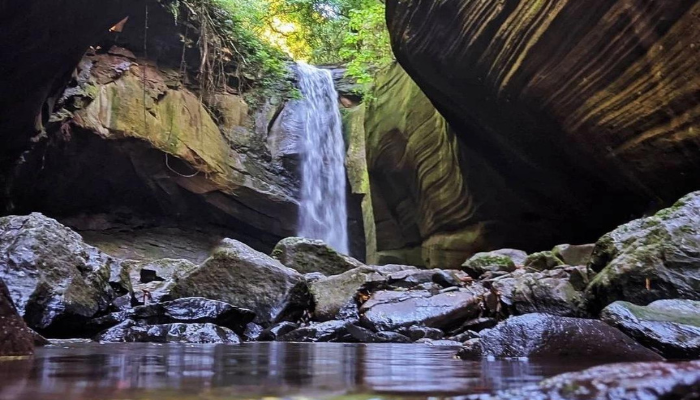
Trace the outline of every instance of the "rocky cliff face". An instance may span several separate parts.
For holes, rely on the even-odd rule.
[[[503,206],[488,218],[478,206],[473,209],[472,221],[492,220],[498,223],[484,228],[493,239],[519,240],[527,247],[552,245],[552,235],[560,241],[586,241],[631,217],[668,204],[682,194],[697,188],[700,169],[697,160],[700,124],[700,63],[697,22],[700,5],[699,1],[599,1],[589,2],[522,0],[504,1],[412,1],[388,0],[387,18],[397,59],[445,117],[463,145],[484,159],[461,171],[466,178],[461,197],[471,197],[472,205],[487,202],[516,203],[516,210]],[[487,171],[494,172],[495,182],[508,181],[508,192],[496,198],[474,191],[484,186],[472,182]],[[451,213],[454,222],[461,220],[460,213]]]
[[[25,129],[7,141],[20,143],[22,134],[37,135],[19,158],[19,146],[11,165],[0,171],[3,176],[3,196],[0,207],[12,213],[44,212],[83,232],[89,241],[116,255],[140,258],[179,257],[199,262],[221,236],[234,237],[267,252],[281,239],[296,234],[298,207],[298,142],[304,127],[299,102],[288,102],[283,88],[270,94],[242,87],[236,65],[222,65],[222,75],[213,88],[201,86],[196,31],[190,22],[176,24],[173,15],[157,1],[139,5],[121,4],[121,12],[130,16],[118,31],[105,35],[109,27],[84,42],[82,61],[63,60],[73,70],[61,78],[56,91],[46,103],[47,114],[37,130]],[[364,258],[364,239],[353,243],[359,257]],[[359,199],[348,206],[360,209]]]
[[[360,121],[355,118],[350,128],[351,133],[359,123],[366,135],[366,155],[376,231],[376,244],[380,263],[404,263],[437,267],[458,268],[471,254],[489,247],[527,247],[529,237],[493,235],[503,229],[540,229],[535,222],[517,220],[520,214],[536,212],[510,196],[509,187],[479,154],[465,146],[458,138],[454,130],[435,108],[419,87],[398,64],[378,74],[371,101],[366,104]],[[510,225],[504,226],[506,220]]]

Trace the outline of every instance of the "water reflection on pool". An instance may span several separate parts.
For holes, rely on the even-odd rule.
[[[27,360],[0,361],[0,400],[133,399],[226,399],[274,397],[334,398],[352,395],[356,398],[418,398],[432,396],[446,397],[511,388],[538,381],[545,377],[590,366],[579,363],[537,363],[518,361],[469,362],[453,358],[456,348],[411,344],[320,344],[252,343],[243,345],[215,345],[207,346],[140,344],[69,344],[39,349],[35,357]]]

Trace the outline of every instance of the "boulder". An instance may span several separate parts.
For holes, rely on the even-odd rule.
[[[615,364],[602,365],[581,371],[562,374],[544,380],[536,385],[529,385],[522,388],[500,392],[493,395],[480,395],[474,400],[510,400],[533,399],[551,400],[558,399],[625,399],[646,400],[691,399],[697,398],[700,385],[700,361],[679,363],[664,363],[660,362]]]
[[[575,245],[563,244],[554,247],[552,251],[553,255],[564,262],[564,264],[574,266],[587,265],[590,261],[595,244]]]
[[[170,289],[172,298],[201,297],[222,301],[231,305],[252,310],[256,315],[255,322],[265,326],[287,319],[297,319],[309,306],[309,299],[304,278],[298,272],[284,266],[276,260],[237,241],[230,239],[224,239],[218,248],[214,250],[210,258],[197,268],[187,273]]]
[[[384,266],[365,266],[353,269],[344,273],[317,280],[309,283],[309,289],[314,301],[315,307],[314,318],[319,321],[325,321],[337,318],[342,309],[350,303],[354,302],[357,292],[366,285],[373,287],[371,288],[384,287],[393,284],[401,286],[413,286],[419,281],[432,281],[432,275],[414,267],[397,265],[386,265]],[[411,274],[413,273],[423,276],[422,280]]]
[[[522,265],[527,257],[527,253],[519,250],[509,249],[503,249],[490,252],[477,253],[465,262],[462,266],[462,270],[466,272],[473,278],[477,278],[487,272],[511,272],[515,270],[517,265]]]
[[[272,253],[272,257],[278,260],[284,265],[297,271],[303,274],[318,272],[328,275],[335,275],[340,274],[352,269],[364,266],[362,263],[353,258],[339,253],[322,241],[296,237],[291,237],[282,240],[275,247]]]
[[[542,271],[550,269],[564,264],[564,262],[560,259],[551,251],[545,251],[543,252],[539,252],[528,255],[528,256],[524,262],[524,267],[527,268]]]
[[[344,342],[353,341],[347,330],[345,321],[325,321],[327,322],[315,323],[297,329],[278,337],[277,340],[287,342]]]
[[[646,306],[638,306],[628,302],[618,301],[609,305],[602,311],[600,316],[601,320],[618,329],[647,347],[667,358],[684,359],[700,359],[700,302],[688,300],[658,300]]]
[[[190,261],[182,259],[160,259],[151,261],[126,261],[123,263],[128,271],[136,299],[144,303],[149,301],[156,302],[167,301],[171,299],[170,290],[180,278],[193,271],[198,267]]]
[[[98,335],[95,340],[104,343],[127,342],[183,343],[203,344],[226,343],[240,343],[241,341],[236,333],[227,328],[208,323],[184,324],[185,323],[162,324],[155,325],[141,324],[132,320],[127,320]]]
[[[459,352],[460,357],[466,359],[478,359],[484,357],[508,358],[515,357],[524,357],[542,359],[581,359],[610,359],[620,361],[656,361],[664,359],[654,352],[640,345],[618,330],[598,320],[581,319],[540,314],[529,314],[522,316],[512,317],[493,328],[481,331],[479,338],[469,340]]]
[[[0,357],[9,356],[24,356],[34,354],[35,334],[26,324],[18,314],[8,290],[1,278],[0,280],[0,325],[3,329],[0,329]]]
[[[420,326],[410,326],[407,331],[408,335],[412,341],[416,341],[420,339],[426,339],[441,340],[445,336],[443,331],[439,329]]]
[[[512,274],[494,279],[492,286],[499,292],[501,301],[506,307],[506,311],[512,315],[519,315],[531,313],[544,313],[554,315],[573,317],[584,317],[588,315],[585,306],[583,291],[590,280],[585,266],[571,267],[566,266],[540,272],[521,272]]]
[[[417,290],[401,292],[395,291],[377,291],[360,307],[361,321],[362,325],[377,331],[392,331],[413,325],[420,325],[428,327],[444,329],[454,326],[458,326],[467,319],[475,317],[479,314],[483,296],[487,291],[481,286],[476,284],[471,287],[435,294],[425,290]]]
[[[93,247],[85,244],[80,235],[62,225],[55,220],[37,213],[26,216],[12,216],[0,218],[0,277],[7,283],[10,294],[19,312],[30,327],[42,333],[52,336],[70,335],[73,328],[77,327],[100,312],[105,312],[116,294],[109,283],[112,269],[116,261]]]
[[[599,273],[593,280],[586,291],[589,308],[595,313],[616,300],[627,301],[636,304],[647,304],[655,300],[676,298],[681,299],[700,300],[700,192],[694,192],[682,198],[671,207],[660,211],[653,216],[632,221],[605,235],[597,242],[591,259],[590,268]]]

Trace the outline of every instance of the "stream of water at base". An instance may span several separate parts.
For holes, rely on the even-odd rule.
[[[0,361],[0,400],[89,400],[254,399],[275,397],[301,399],[399,399],[442,398],[514,388],[537,382],[546,377],[592,366],[577,362],[539,363],[519,361],[495,361],[469,362],[453,358],[457,348],[410,344],[332,344],[254,343],[237,345],[119,344],[82,343],[55,345],[39,349],[32,359]]]

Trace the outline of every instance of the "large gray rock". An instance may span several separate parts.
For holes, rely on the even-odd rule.
[[[414,325],[445,329],[458,326],[467,319],[475,317],[481,311],[482,297],[487,291],[481,285],[475,284],[467,288],[435,294],[425,290],[402,291],[377,291],[360,307],[361,320],[362,324],[376,331],[393,331],[397,329]]]
[[[609,359],[621,361],[655,361],[662,360],[661,356],[637,343],[621,332],[598,320],[583,319],[553,316],[544,314],[529,314],[522,316],[512,317],[493,328],[481,331],[479,338],[468,341],[460,351],[459,356],[466,359],[478,359],[484,357],[508,358],[515,357],[546,358],[564,358]]]
[[[608,305],[601,313],[601,320],[619,329],[645,346],[654,350],[667,358],[686,359],[695,359],[700,358],[700,302],[688,300],[660,300],[645,306],[638,306],[631,303],[619,301]]]
[[[116,261],[95,248],[84,243],[81,236],[52,219],[36,213],[26,216],[12,216],[0,218],[0,277],[6,282],[11,296],[19,312],[31,328],[52,336],[70,335],[70,330],[101,312],[105,311],[115,295],[109,283],[112,270]]]
[[[462,265],[462,269],[475,279],[487,272],[511,272],[515,270],[517,266],[522,266],[528,254],[523,251],[512,249],[503,249],[495,251],[478,253],[469,259]]]
[[[336,275],[320,279],[309,284],[309,289],[314,301],[315,307],[314,318],[319,321],[327,321],[337,318],[342,308],[351,302],[355,302],[355,297],[359,289],[366,285],[381,286],[385,284],[403,282],[413,277],[406,273],[422,273],[422,270],[409,266],[388,265],[379,267],[371,266],[364,266]]]
[[[152,261],[126,261],[123,263],[129,274],[134,294],[139,301],[144,302],[150,294],[150,301],[157,302],[171,300],[170,290],[177,283],[179,279],[196,269],[197,265],[188,260],[180,259],[160,259]]]
[[[4,282],[0,278],[0,357],[7,356],[21,356],[33,354],[34,349],[34,334],[27,326],[23,319],[19,316]]]
[[[284,265],[290,268],[294,269],[303,274],[317,272],[327,275],[335,275],[340,274],[352,269],[364,266],[365,265],[353,258],[339,253],[324,242],[320,240],[316,240],[296,237],[292,237],[284,239],[277,244],[272,253],[272,257],[278,260]]]
[[[563,244],[554,247],[552,251],[553,255],[564,262],[564,264],[574,266],[587,265],[590,261],[595,244],[575,245]]]
[[[187,273],[169,290],[172,298],[193,297],[202,297],[222,301],[237,307],[251,309],[256,315],[255,322],[265,326],[287,319],[297,319],[309,305],[310,300],[303,276],[296,271],[284,266],[276,260],[237,241],[230,239],[224,239],[219,247],[214,250],[210,258],[197,268]]]
[[[105,343],[126,342],[183,343],[204,344],[223,343],[240,343],[240,338],[230,329],[209,323],[184,324],[184,323],[163,324],[153,325],[142,324],[132,320],[127,320],[95,337],[97,341]]]
[[[588,315],[585,306],[583,293],[590,279],[586,267],[570,267],[566,266],[539,272],[527,272],[520,270],[508,275],[494,279],[492,285],[499,292],[501,301],[510,315],[519,315],[531,313],[544,313],[554,315],[573,317],[583,317]]]
[[[685,196],[671,207],[660,211],[654,216],[636,220],[621,226],[601,238],[597,243],[589,267],[599,273],[593,280],[587,289],[586,293],[588,304],[592,311],[597,312],[609,304],[617,300],[628,301],[637,304],[647,304],[656,300],[677,298],[695,300],[700,300],[700,192],[694,192]]]
[[[586,370],[559,375],[545,380],[536,385],[497,393],[493,395],[482,395],[469,398],[475,400],[521,400],[526,399],[547,400],[570,399],[646,400],[697,399],[700,386],[700,361],[680,363],[665,363],[659,362],[643,363],[611,364],[594,367]]]

